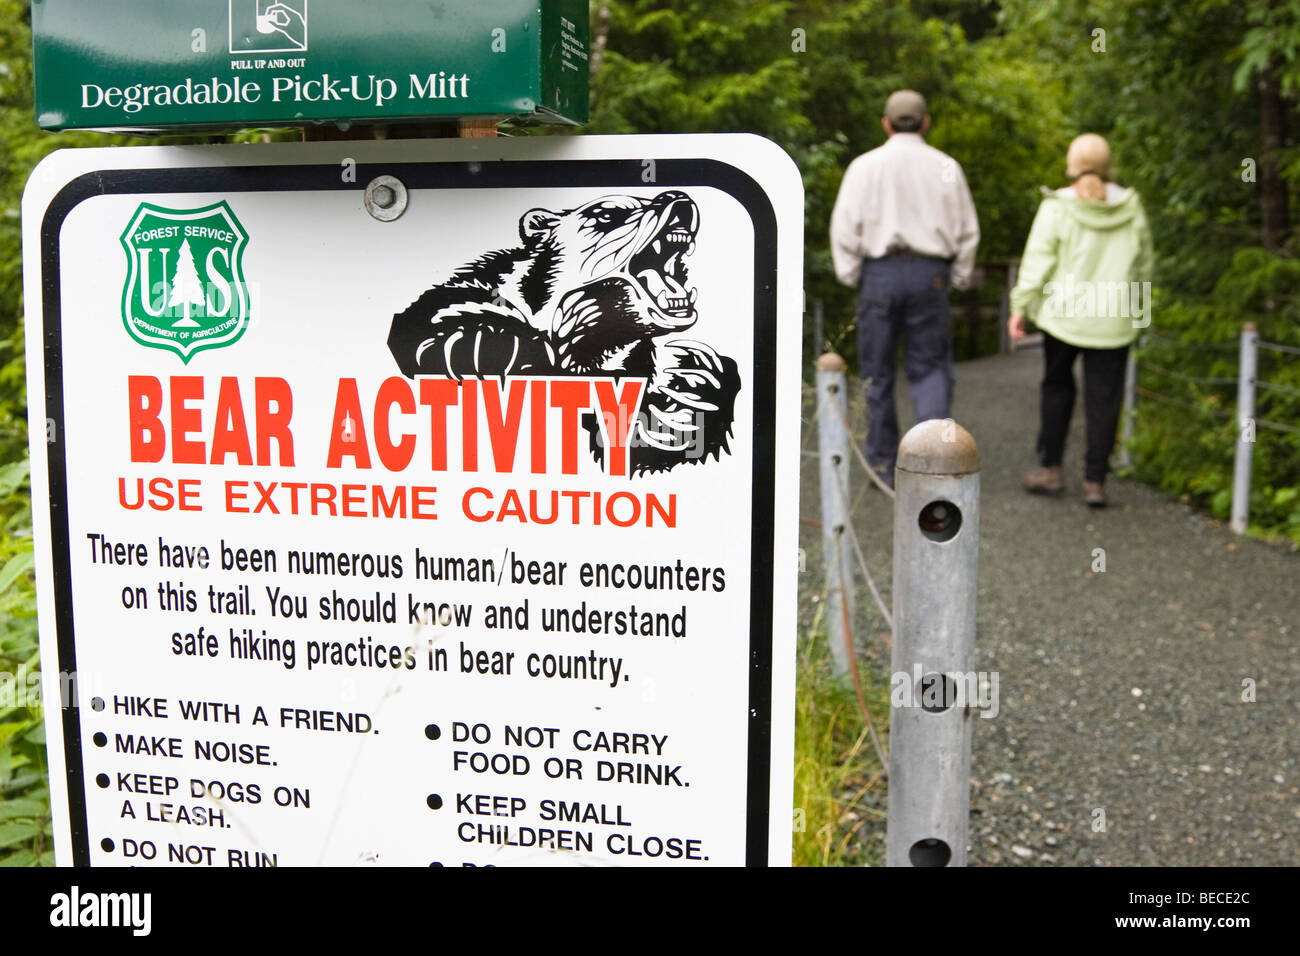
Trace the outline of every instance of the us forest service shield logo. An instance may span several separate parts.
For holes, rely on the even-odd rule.
[[[171,209],[142,202],[120,239],[128,259],[127,279],[123,293],[123,318],[127,332],[143,346],[173,351],[186,363],[199,351],[231,345],[243,334],[249,322],[249,301],[241,260],[249,237],[225,201],[197,209]]]

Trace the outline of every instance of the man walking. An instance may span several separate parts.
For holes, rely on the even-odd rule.
[[[870,420],[866,451],[869,464],[892,487],[899,434],[894,398],[895,356],[899,336],[904,337],[904,368],[918,421],[949,417],[953,385],[948,290],[969,288],[980,234],[977,216],[963,172],[954,159],[923,142],[931,122],[922,95],[906,89],[889,96],[881,123],[889,138],[884,145],[853,159],[844,176],[830,222],[831,252],[838,280],[847,285],[858,285],[858,335],[860,374],[869,380],[867,398]]]

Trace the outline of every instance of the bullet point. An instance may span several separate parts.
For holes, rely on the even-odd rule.
[[[97,785],[101,788],[107,788],[110,783],[110,779],[108,775],[102,773],[97,775],[96,780]]]
[[[441,808],[443,804],[442,798],[436,794],[430,794],[426,802],[430,809],[437,810]]]
[[[96,747],[104,747],[107,743],[107,737],[103,732],[98,732],[93,735],[92,739]]]
[[[105,708],[105,703],[103,699],[99,697],[93,697],[91,703],[92,710],[99,712],[103,711]]]
[[[428,724],[425,729],[425,736],[430,740],[438,740],[441,735],[441,729],[435,724]]]
[[[101,847],[104,852],[113,852],[115,845],[113,840],[106,838],[101,841]]]

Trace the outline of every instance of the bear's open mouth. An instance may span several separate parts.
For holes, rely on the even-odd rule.
[[[629,270],[658,309],[672,319],[688,319],[694,316],[697,289],[688,285],[688,272],[684,259],[694,251],[698,220],[695,205],[690,199],[675,200],[664,212],[658,228],[650,240],[629,261]]]

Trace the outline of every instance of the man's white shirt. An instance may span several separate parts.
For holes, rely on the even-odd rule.
[[[952,260],[950,279],[956,289],[967,288],[971,280],[980,233],[974,203],[960,165],[945,153],[926,144],[919,133],[895,133],[881,146],[854,159],[846,170],[831,218],[831,251],[837,278],[846,285],[858,284],[863,258],[881,258],[893,252],[907,252]]]

